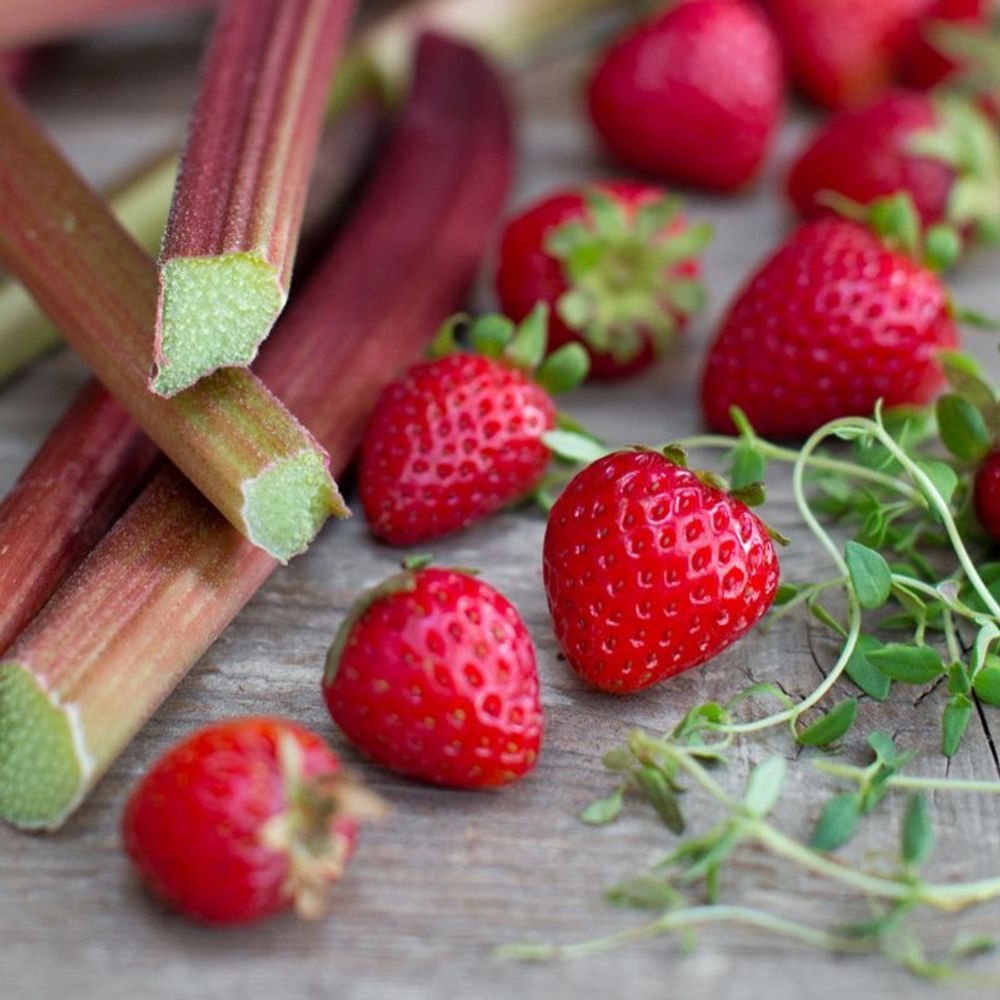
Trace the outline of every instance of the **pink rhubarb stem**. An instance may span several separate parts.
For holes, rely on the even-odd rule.
[[[149,392],[146,382],[152,348],[157,289],[155,266],[114,218],[105,204],[74,172],[7,87],[0,88],[0,262],[16,275],[112,394],[165,453],[240,532],[281,560],[302,552],[331,513],[346,513],[329,472],[325,451],[256,377],[243,369],[221,371],[175,399],[165,400]]]
[[[160,256],[153,390],[171,396],[221,367],[249,365],[286,301],[309,179],[317,149],[332,72],[355,5],[354,0],[230,0],[222,7],[204,62],[202,80]]]

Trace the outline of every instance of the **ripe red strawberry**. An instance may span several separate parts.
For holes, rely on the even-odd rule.
[[[1000,452],[994,452],[986,457],[980,464],[975,475],[974,488],[974,500],[977,517],[984,528],[995,541],[1000,541]]]
[[[900,77],[909,86],[924,89],[931,89],[949,78],[959,67],[956,61],[943,52],[935,43],[932,34],[934,28],[943,24],[973,28],[986,28],[992,13],[990,0],[932,0],[921,19],[914,27],[901,55]]]
[[[453,571],[427,568],[405,571],[364,595],[342,626],[328,660],[322,688],[332,718],[352,743],[387,768],[438,785],[463,788],[493,787],[517,780],[534,767],[540,748],[543,724],[533,644],[515,608],[497,591],[470,575]]]
[[[910,194],[925,226],[947,220],[962,228],[975,224],[991,233],[1000,227],[1000,141],[990,121],[979,110],[960,98],[934,98],[917,92],[895,91],[859,108],[844,110],[822,125],[793,167],[788,184],[789,196],[801,214],[809,218],[825,212],[819,197],[830,190],[862,204],[903,190]]]
[[[590,81],[588,96],[590,115],[603,142],[617,159],[632,168],[673,181],[710,189],[729,190],[741,187],[758,174],[783,116],[784,78],[779,44],[763,13],[742,0],[684,0],[631,30],[605,52]]]
[[[811,98],[826,107],[843,107],[856,105],[871,99],[890,86],[895,76],[902,52],[913,35],[918,18],[924,13],[929,0],[769,0],[767,5],[798,86]]]
[[[576,476],[551,510],[544,545],[544,581],[557,639],[572,668],[589,683],[612,693],[635,692],[708,661],[743,636],[767,612],[778,587],[779,565],[767,528],[742,502],[661,454],[650,451],[622,451],[596,461]]]
[[[591,359],[591,377],[606,379],[629,375],[650,364],[704,301],[698,256],[712,238],[707,225],[689,226],[680,212],[680,204],[659,187],[628,181],[609,181],[581,190],[560,191],[529,207],[509,222],[502,238],[496,286],[502,309],[514,321],[521,321],[541,302],[550,304],[549,343],[553,350],[573,341],[585,345]]]
[[[129,859],[152,891],[184,915],[213,924],[243,924],[294,905],[303,917],[321,916],[328,886],[338,879],[353,850],[357,821],[376,812],[376,799],[343,777],[338,758],[317,735],[283,720],[259,718],[228,721],[202,729],[163,755],[133,791],[122,819],[124,840]]]
[[[730,407],[740,406],[761,435],[801,438],[835,417],[870,414],[879,398],[888,406],[929,403],[944,383],[936,354],[959,343],[947,290],[935,273],[887,245],[864,225],[841,218],[826,218],[804,225],[765,264],[736,299],[710,350],[702,381],[702,402],[708,424],[720,430],[733,430]]]
[[[359,473],[359,496],[371,529],[378,538],[395,545],[410,545],[454,532],[531,493],[540,483],[551,455],[542,436],[555,428],[556,411],[549,392],[569,388],[585,376],[587,357],[579,345],[570,345],[546,359],[533,379],[531,373],[545,352],[546,310],[540,309],[531,314],[516,334],[512,323],[500,317],[487,317],[472,324],[472,341],[481,354],[450,354],[415,365],[384,390],[373,412],[362,443]]]

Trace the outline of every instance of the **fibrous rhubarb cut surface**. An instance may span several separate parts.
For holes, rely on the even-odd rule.
[[[259,372],[329,447],[333,469],[344,469],[359,441],[368,415],[384,385],[423,351],[441,323],[462,301],[505,200],[511,165],[508,111],[498,79],[474,52],[443,39],[429,38],[421,46],[413,92],[380,167],[340,239],[293,303],[261,356]],[[276,567],[275,560],[234,532],[174,469],[159,474],[21,636],[0,665],[0,817],[24,828],[54,828],[62,823],[151,714]]]
[[[75,173],[8,88],[0,90],[0,260],[17,276],[111,393],[164,452],[238,530],[279,560],[286,560],[305,549],[331,513],[347,513],[327,466],[325,452],[258,378],[242,368],[222,370],[176,398],[167,401],[147,391],[148,361],[152,351],[157,285],[155,265],[110,214],[104,203]],[[284,489],[285,516],[279,526],[272,522],[273,504],[260,498],[260,482]]]
[[[201,85],[160,256],[153,390],[163,395],[172,396],[220,367],[249,365],[285,304],[310,174],[316,154],[332,69],[354,8],[354,0],[230,0],[222,7],[206,56]]]

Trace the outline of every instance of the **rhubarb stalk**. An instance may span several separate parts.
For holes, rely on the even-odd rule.
[[[0,595],[0,651],[5,650],[43,605],[58,582],[98,541],[136,492],[158,453],[154,445],[134,428],[132,420],[97,383],[92,383],[74,402],[0,506]]]
[[[85,796],[149,716],[276,567],[275,561],[233,532],[175,470],[162,471],[23,634],[0,666],[0,817],[24,828],[56,828]],[[413,91],[385,157],[342,237],[293,302],[261,356],[260,373],[310,425],[329,448],[334,469],[344,469],[356,447],[374,400],[399,368],[415,359],[442,321],[460,305],[504,202],[511,162],[507,108],[497,78],[473,51],[439,38],[428,38],[421,46]]]
[[[167,216],[167,208],[177,175],[177,157],[172,154],[161,158],[112,190],[109,197],[111,207],[118,221],[148,254],[155,254],[160,245]],[[5,381],[35,359],[61,343],[59,331],[38,307],[23,285],[11,279],[0,280],[0,382]]]
[[[146,381],[157,292],[156,268],[114,218],[101,199],[84,184],[6,87],[0,90],[0,260],[20,279],[107,388],[154,441],[239,531],[278,559],[286,560],[305,548],[331,513],[346,514],[322,448],[255,376],[242,369],[222,370],[173,400],[165,400],[147,391]]]
[[[206,55],[201,84],[160,256],[154,370],[150,386],[161,395],[172,396],[220,367],[249,365],[286,302],[308,183],[318,144],[330,79],[354,6],[353,0],[229,0],[221,11]]]

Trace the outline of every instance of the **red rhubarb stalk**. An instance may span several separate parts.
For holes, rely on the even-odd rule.
[[[91,383],[71,406],[0,506],[0,651],[5,650],[49,598],[55,583],[99,541],[109,526],[133,496],[158,453],[154,445],[140,433],[125,412],[97,383]]]
[[[276,562],[235,533],[177,472],[168,468],[156,478],[18,640],[0,667],[0,816],[24,828],[54,828],[65,820],[155,709],[272,572]],[[460,303],[504,203],[511,161],[507,107],[497,78],[473,51],[440,38],[428,38],[421,46],[413,92],[385,159],[342,237],[288,311],[260,359],[260,373],[329,447],[333,469],[343,470],[356,447],[374,400],[398,369],[412,362],[442,322]]]
[[[249,365],[286,302],[308,183],[315,157],[332,70],[355,5],[353,0],[228,0],[221,12],[206,55],[201,84],[160,256],[154,370],[150,386],[161,395],[172,396],[220,367]]]
[[[19,278],[107,388],[154,441],[239,531],[277,558],[286,560],[305,548],[331,513],[346,514],[322,448],[255,376],[242,369],[222,370],[175,399],[165,400],[149,392],[146,383],[152,347],[157,285],[155,266],[113,217],[103,201],[79,178],[8,89],[0,88],[0,261]]]
[[[4,0],[0,20],[0,48],[16,47],[61,39],[111,22],[134,21],[139,17],[159,12],[191,10],[207,6],[214,0]]]

